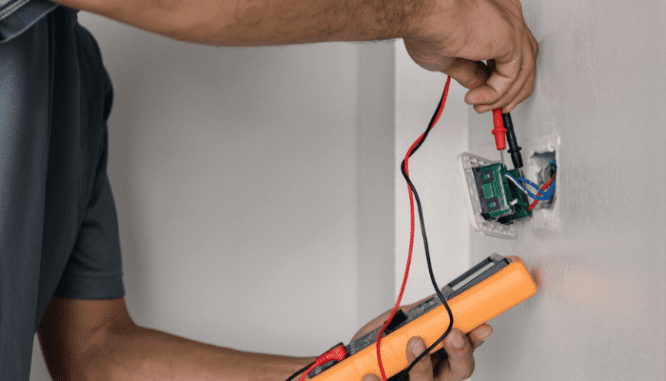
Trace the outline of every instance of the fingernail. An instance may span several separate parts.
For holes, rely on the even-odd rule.
[[[489,337],[492,333],[492,327],[491,329],[488,325],[483,332],[483,333],[479,338],[483,341]]]
[[[362,378],[362,381],[376,381],[376,378],[374,376],[370,375],[366,375],[366,376]]]
[[[464,340],[460,331],[456,330],[451,333],[452,337],[451,342],[455,348],[459,349],[463,348],[464,344]]]
[[[412,353],[416,356],[420,355],[426,349],[424,344],[422,340],[413,340],[411,346],[410,344],[410,349]]]

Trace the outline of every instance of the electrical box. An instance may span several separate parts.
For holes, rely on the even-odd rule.
[[[470,222],[473,228],[481,234],[513,240],[516,236],[515,222],[528,219],[533,227],[542,229],[555,230],[559,229],[559,203],[554,191],[549,199],[540,201],[529,208],[531,200],[523,190],[516,185],[520,176],[535,179],[539,189],[557,174],[557,156],[560,140],[559,135],[552,135],[527,143],[528,160],[521,170],[509,170],[502,163],[465,152],[458,156],[462,183],[466,194],[465,198]],[[489,147],[488,153],[495,147]],[[536,187],[532,192],[537,193]]]

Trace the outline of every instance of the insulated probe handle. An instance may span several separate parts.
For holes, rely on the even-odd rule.
[[[497,108],[492,110],[493,114],[494,129],[492,131],[495,137],[495,141],[497,150],[502,150],[506,149],[506,134],[507,130],[504,125],[502,114],[502,108]]]
[[[501,114],[507,131],[506,135],[508,140],[509,148],[508,152],[511,154],[512,161],[515,169],[519,169],[523,167],[522,157],[520,153],[521,147],[518,145],[512,121],[510,113]]]

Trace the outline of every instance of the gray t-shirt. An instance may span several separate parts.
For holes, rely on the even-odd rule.
[[[52,296],[86,299],[110,299],[124,296],[120,247],[115,206],[107,174],[108,148],[107,119],[113,103],[113,91],[109,76],[103,66],[100,51],[92,35],[77,23],[77,11],[45,0],[0,0],[0,380],[28,380],[34,335]]]

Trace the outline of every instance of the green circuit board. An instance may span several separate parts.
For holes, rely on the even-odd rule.
[[[529,201],[526,194],[517,186],[505,176],[507,173],[516,178],[521,176],[517,170],[507,170],[505,166],[500,163],[495,163],[489,165],[473,168],[474,177],[477,185],[481,210],[481,214],[486,220],[499,222],[505,224],[510,224],[518,220],[532,216],[532,212],[527,209],[529,205]]]

